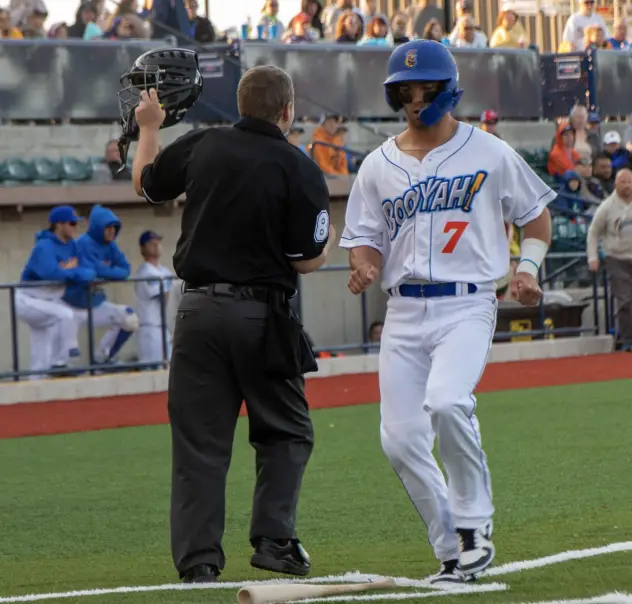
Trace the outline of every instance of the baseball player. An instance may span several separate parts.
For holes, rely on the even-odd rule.
[[[163,290],[160,286],[160,280],[152,281],[139,281],[135,283],[135,289],[140,326],[138,333],[138,347],[139,361],[143,363],[155,362],[158,366],[163,361],[163,315],[161,309],[162,305],[166,308],[172,281],[164,277],[173,277],[173,272],[158,262],[162,253],[161,236],[152,231],[144,231],[139,238],[139,244],[144,261],[136,271],[135,277],[140,278],[156,277],[163,278]],[[167,332],[167,359],[170,359],[170,345],[171,335]]]
[[[60,369],[68,365],[69,359],[79,357],[77,334],[78,330],[73,311],[61,301],[66,283],[86,284],[95,279],[95,271],[91,268],[80,266],[75,239],[79,218],[71,206],[59,206],[52,209],[48,217],[49,228],[41,231],[36,235],[34,247],[21,276],[21,282],[56,281],[59,285],[20,288],[16,292],[16,315],[30,327],[30,371],[41,372],[31,377],[42,378],[51,368]]]
[[[90,214],[88,231],[77,239],[77,248],[80,262],[95,269],[97,279],[109,281],[121,281],[129,278],[131,266],[115,241],[121,228],[121,222],[112,211],[99,205],[95,205]],[[139,327],[139,319],[132,307],[110,303],[102,287],[92,289],[91,299],[93,322],[94,327],[110,327],[101,340],[95,353],[95,361],[100,364],[111,363],[124,344]],[[79,324],[87,323],[88,292],[86,287],[78,285],[67,286],[63,299],[74,311]]]
[[[350,250],[349,290],[357,295],[379,279],[389,297],[379,359],[381,402],[381,437],[383,449],[427,528],[430,542],[442,566],[432,583],[446,586],[472,579],[491,564],[495,554],[492,538],[493,508],[490,477],[482,446],[473,393],[485,367],[494,332],[497,310],[494,282],[509,272],[509,247],[504,222],[514,223],[523,229],[522,258],[509,287],[523,305],[537,304],[542,294],[536,279],[550,242],[550,215],[546,206],[556,195],[505,142],[479,129],[456,121],[450,114],[461,98],[456,64],[448,49],[438,42],[417,39],[395,49],[389,60],[385,87],[387,103],[395,110],[403,109],[409,128],[371,153],[363,163],[350,194],[341,246]],[[432,453],[436,434],[439,454],[447,475],[447,483]]]

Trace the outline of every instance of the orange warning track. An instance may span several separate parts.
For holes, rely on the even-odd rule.
[[[34,403],[0,406],[0,438],[56,434],[113,428],[164,424],[168,422],[166,407],[166,393],[147,394],[40,403]],[[625,353],[489,364],[476,392],[484,392],[627,379],[632,379],[632,356]],[[377,374],[350,374],[325,378],[307,380],[307,396],[312,409],[337,407],[370,403],[380,400]]]

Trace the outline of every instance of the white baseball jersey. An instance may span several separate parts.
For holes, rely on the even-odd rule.
[[[472,126],[461,123],[451,140],[428,153],[422,161],[400,151],[393,137],[372,153],[362,163],[348,200],[345,225],[340,244],[343,248],[369,246],[379,251],[383,256],[382,289],[386,290],[411,280],[487,284],[502,278],[508,273],[510,255],[505,222],[522,226],[538,217],[556,195],[511,147],[498,138]]]
[[[156,326],[160,327],[162,324],[161,313],[160,286],[159,280],[154,281],[135,282],[135,291],[137,300],[136,307],[139,317],[141,326]],[[163,265],[156,266],[148,262],[143,262],[139,267],[135,275],[137,278],[166,277],[172,276],[173,272]],[[165,280],[163,292],[170,292],[171,286],[171,280]]]

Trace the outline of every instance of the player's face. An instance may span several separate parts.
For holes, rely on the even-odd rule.
[[[419,114],[432,103],[441,89],[441,82],[403,82],[398,89],[399,98],[403,105],[409,124],[419,128],[423,127],[419,119]]]
[[[65,223],[60,223],[60,234],[62,238],[68,240],[76,238],[77,234],[77,222],[69,222]]]
[[[144,247],[145,255],[148,257],[159,258],[162,254],[162,245],[160,241],[161,240],[153,239],[146,243]]]
[[[115,226],[111,225],[112,226],[107,226],[104,230],[104,240],[107,242],[113,242],[116,237],[117,230]]]

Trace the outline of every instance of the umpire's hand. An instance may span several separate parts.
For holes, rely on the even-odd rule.
[[[149,93],[146,91],[142,91],[140,97],[140,102],[135,111],[136,120],[141,130],[158,130],[163,124],[166,114],[159,100],[158,95],[155,89],[151,89]]]

